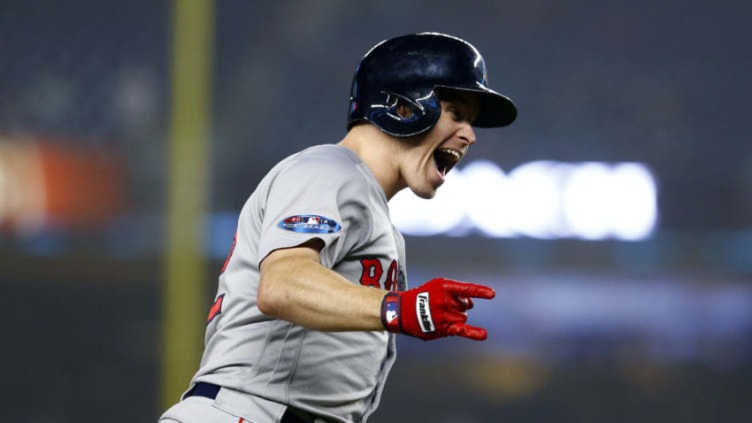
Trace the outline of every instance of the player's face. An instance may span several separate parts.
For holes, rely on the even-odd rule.
[[[475,98],[455,96],[441,100],[442,113],[435,126],[425,135],[417,137],[408,150],[408,159],[402,168],[402,176],[407,186],[418,196],[426,199],[434,197],[438,188],[442,185],[448,172],[458,163],[476,141],[475,133],[471,125],[478,113],[479,107]]]

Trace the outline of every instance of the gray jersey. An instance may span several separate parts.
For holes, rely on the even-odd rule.
[[[242,208],[233,249],[219,278],[218,293],[207,322],[205,348],[200,368],[193,380],[224,386],[214,402],[216,406],[254,423],[278,422],[287,404],[336,422],[364,422],[377,406],[385,380],[395,358],[395,336],[384,331],[364,332],[316,332],[261,313],[256,303],[260,261],[274,250],[299,245],[315,237],[325,242],[320,261],[353,283],[391,290],[406,290],[403,238],[391,223],[385,194],[366,165],[351,150],[335,145],[322,145],[309,148],[282,161],[269,172]]]

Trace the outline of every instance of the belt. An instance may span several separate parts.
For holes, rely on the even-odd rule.
[[[203,382],[198,382],[184,395],[183,399],[193,396],[198,396],[211,399],[215,399],[221,388],[220,386]],[[288,407],[282,417],[280,423],[313,423],[316,419],[311,419],[309,420],[301,418],[292,412],[290,407]]]

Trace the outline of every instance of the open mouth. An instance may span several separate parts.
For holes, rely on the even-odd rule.
[[[439,148],[434,152],[433,156],[437,166],[438,171],[442,176],[446,176],[453,167],[459,162],[462,157],[462,153],[456,150],[451,149],[447,148]]]

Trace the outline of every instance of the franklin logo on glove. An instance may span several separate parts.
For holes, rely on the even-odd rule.
[[[424,333],[433,332],[435,329],[431,315],[429,305],[429,295],[426,291],[417,295],[417,312],[420,320],[421,329]]]

